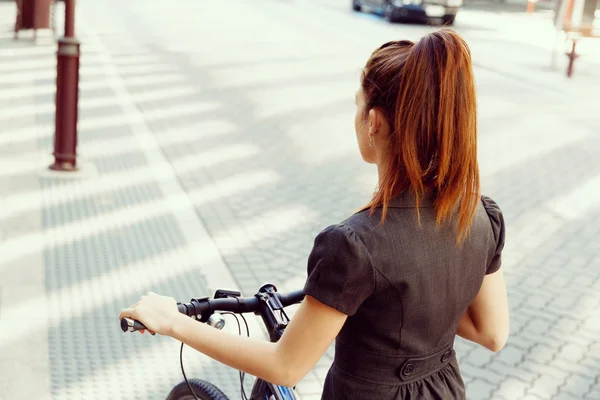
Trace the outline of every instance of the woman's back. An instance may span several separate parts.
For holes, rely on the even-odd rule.
[[[432,200],[421,200],[418,214],[414,196],[404,194],[391,200],[384,225],[379,223],[381,213],[364,211],[355,214],[342,223],[325,229],[317,238],[309,262],[306,293],[349,316],[337,339],[334,367],[327,380],[324,398],[338,399],[349,398],[464,398],[464,389],[452,349],[459,319],[478,293],[485,274],[494,272],[500,267],[500,254],[503,244],[503,222],[499,207],[490,199],[484,197],[477,207],[469,234],[459,246],[456,240],[456,232],[450,224],[438,226]],[[356,396],[361,390],[366,397]]]

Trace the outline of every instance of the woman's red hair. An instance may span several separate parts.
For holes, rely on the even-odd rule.
[[[477,156],[476,98],[470,51],[465,41],[453,30],[445,29],[430,34],[415,43],[408,41],[395,41],[386,43],[375,51],[367,62],[362,78],[362,86],[366,99],[366,111],[375,108],[383,112],[390,126],[390,134],[385,169],[378,188],[372,200],[366,207],[373,211],[378,207],[383,207],[382,222],[386,216],[389,200],[408,191],[414,194],[417,208],[421,199],[427,195],[434,200],[438,225],[450,220],[455,220],[459,242],[468,233],[479,198],[480,189]]]

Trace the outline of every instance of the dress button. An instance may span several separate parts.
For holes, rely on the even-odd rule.
[[[410,376],[414,371],[414,365],[409,363],[403,367],[403,368],[401,372],[403,376]]]
[[[452,352],[451,350],[447,350],[443,355],[441,359],[441,362],[444,363],[449,360],[452,354]]]

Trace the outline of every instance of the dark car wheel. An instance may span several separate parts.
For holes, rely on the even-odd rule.
[[[360,12],[362,9],[362,5],[360,0],[353,0],[352,3],[352,7],[353,11],[355,11]]]
[[[384,9],[384,19],[389,22],[392,23],[396,22],[397,21],[394,15],[394,7],[390,4],[388,4]]]
[[[453,25],[454,24],[456,15],[447,15],[443,17],[443,24],[449,26]]]

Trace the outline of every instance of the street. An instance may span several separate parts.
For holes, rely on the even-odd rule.
[[[14,3],[0,2],[0,351],[0,399],[78,400],[83,399],[163,399],[181,379],[178,343],[165,337],[121,333],[117,313],[149,290],[183,301],[212,294],[216,288],[237,288],[250,297],[266,281],[285,291],[301,288],[306,277],[306,260],[318,231],[340,221],[368,201],[376,183],[377,170],[361,161],[354,131],[354,97],[361,69],[374,48],[393,38],[415,40],[435,28],[417,24],[389,24],[374,15],[352,12],[346,0],[238,0],[223,2],[136,0],[78,1],[76,33],[82,44],[78,149],[82,170],[68,178],[46,171],[52,160],[57,44],[42,33],[36,45],[24,33],[19,41],[13,41]],[[597,109],[600,90],[600,40],[582,43],[573,79],[565,78],[566,58],[560,45],[555,67],[551,66],[555,35],[549,13],[541,11],[533,15],[464,9],[458,15],[455,28],[471,45],[479,97],[479,157],[483,192],[497,201],[506,217],[507,231],[503,262],[511,310],[511,335],[505,349],[496,354],[457,337],[456,348],[469,400],[600,400],[600,120]],[[212,381],[232,399],[240,398],[238,373],[187,349],[183,353],[187,376]],[[296,389],[303,400],[319,399],[324,378],[333,358],[330,350]],[[250,322],[253,336],[264,336],[253,316]],[[237,334],[235,320],[228,319],[228,329]]]

